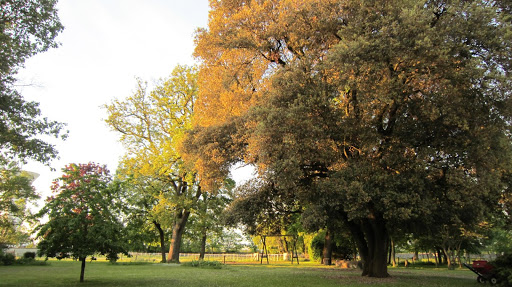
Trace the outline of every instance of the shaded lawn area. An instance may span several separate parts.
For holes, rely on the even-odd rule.
[[[104,262],[87,262],[84,283],[79,283],[80,263],[72,261],[51,261],[49,265],[43,266],[0,266],[0,286],[291,286],[379,286],[481,286],[476,280],[476,276],[470,270],[454,270],[427,268],[423,269],[407,268],[390,268],[389,272],[393,277],[382,279],[360,277],[360,270],[344,270],[312,263],[297,265],[284,264],[264,265],[228,265],[220,269],[210,269],[198,268],[169,264],[120,264],[114,265]]]

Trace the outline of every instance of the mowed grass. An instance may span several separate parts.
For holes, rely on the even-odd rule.
[[[293,265],[284,263],[267,265],[252,264],[238,265],[227,265],[220,269],[208,269],[170,264],[119,264],[113,265],[106,262],[86,262],[85,283],[79,283],[80,263],[72,261],[51,261],[45,266],[0,266],[0,286],[288,286],[292,287],[303,286],[432,286],[481,286],[476,280],[476,275],[467,269],[449,270],[442,268],[389,268],[390,278],[381,279],[361,277],[359,270],[345,270],[330,266],[326,267],[316,263],[303,263],[299,265]]]

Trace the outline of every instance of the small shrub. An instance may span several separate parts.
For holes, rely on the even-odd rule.
[[[10,265],[32,265],[34,266],[47,265],[47,261],[41,261],[35,260],[35,257],[36,253],[32,252],[28,252],[24,254],[22,258],[16,258],[14,254],[6,253],[4,253],[0,251],[0,266],[3,265],[7,266]]]
[[[214,261],[194,260],[192,261],[183,263],[182,266],[191,267],[207,268],[212,269],[221,269],[223,265],[221,262],[215,261]]]
[[[3,253],[5,254],[0,254],[0,259],[2,264],[5,265],[11,265],[15,263],[16,261],[16,259],[14,255],[9,253]]]
[[[23,258],[28,259],[35,259],[36,255],[36,253],[34,252],[25,252],[23,256]]]
[[[19,258],[18,260],[17,258],[14,264],[19,265],[40,266],[48,265],[47,261],[42,261],[36,260],[32,258]]]
[[[505,255],[498,256],[495,261],[491,262],[490,262],[495,268],[494,270],[496,274],[498,281],[498,285],[500,286],[511,287],[512,285],[512,254],[503,254]]]
[[[116,253],[111,253],[107,254],[106,258],[111,264],[115,264],[119,258],[118,254]]]

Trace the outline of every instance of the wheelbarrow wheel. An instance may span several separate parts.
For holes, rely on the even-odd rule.
[[[477,279],[478,282],[481,283],[485,283],[486,282],[486,278],[482,276],[478,276]]]
[[[489,279],[490,284],[492,285],[496,285],[498,282],[497,278],[495,276],[491,276]]]

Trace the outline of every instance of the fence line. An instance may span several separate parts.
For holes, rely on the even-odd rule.
[[[225,262],[239,262],[256,261],[260,261],[261,258],[259,253],[205,253],[204,260],[218,261]],[[161,260],[161,253],[149,253],[133,252],[129,252],[131,260],[136,261],[151,261],[156,262]],[[288,261],[292,258],[286,253],[283,254],[268,254],[269,261],[277,262],[280,261]],[[200,255],[199,253],[180,253],[180,260],[186,260],[184,261],[194,260],[198,260]],[[120,259],[129,259],[124,256],[120,256]]]
[[[205,253],[205,260],[228,262],[237,262],[260,261],[261,258],[259,253]],[[160,262],[162,257],[160,253],[129,252],[131,257],[127,258],[125,255],[119,254],[121,260],[137,261]],[[499,254],[487,253],[483,253],[481,254],[470,254],[469,258],[463,257],[461,261],[484,260],[493,261]],[[22,257],[25,252],[33,252],[37,253],[38,249],[34,248],[9,248],[4,251],[10,253],[18,257]],[[270,262],[286,261],[290,261],[291,257],[286,253],[282,254],[268,254],[268,258]],[[433,253],[428,253],[420,252],[417,259],[421,261],[426,261],[435,262],[435,257]],[[186,261],[199,259],[199,253],[180,253],[180,260],[182,259]],[[394,256],[401,262],[405,260],[412,260],[414,253],[398,253]]]

